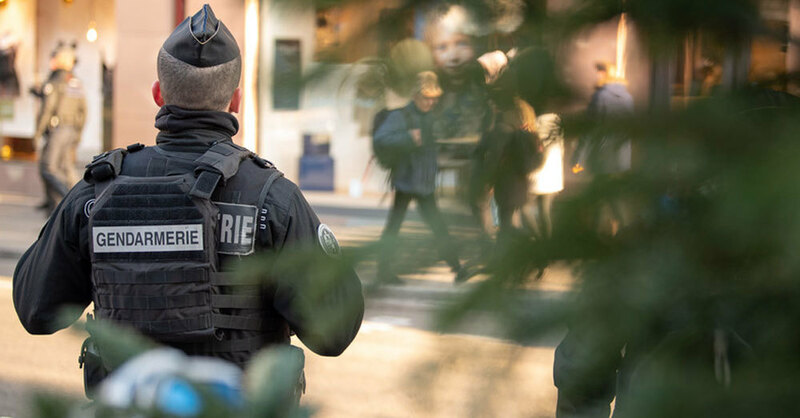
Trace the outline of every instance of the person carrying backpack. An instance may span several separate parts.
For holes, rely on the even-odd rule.
[[[436,204],[435,193],[437,166],[436,142],[432,132],[433,116],[431,112],[442,93],[436,74],[430,71],[418,73],[413,100],[404,107],[390,112],[375,130],[373,141],[375,153],[379,163],[389,170],[390,182],[394,191],[394,202],[389,214],[381,239],[382,246],[378,262],[378,281],[384,283],[396,283],[401,282],[393,273],[390,265],[399,231],[409,204],[412,200],[416,201],[421,215],[434,234],[441,258],[457,273],[462,269],[446,224]]]
[[[22,325],[30,334],[52,334],[67,323],[59,313],[65,306],[78,307],[78,313],[93,301],[95,318],[135,330],[161,344],[176,348],[188,354],[221,358],[244,368],[257,351],[268,346],[288,345],[293,333],[314,353],[334,357],[343,352],[357,335],[365,309],[360,281],[353,269],[342,266],[326,277],[311,273],[312,268],[285,268],[260,274],[257,282],[242,282],[230,274],[250,254],[271,254],[280,259],[293,249],[307,250],[309,257],[339,257],[340,249],[333,232],[319,220],[295,184],[289,181],[270,163],[231,141],[238,129],[238,121],[230,112],[239,111],[241,56],[235,39],[207,4],[194,15],[184,20],[164,42],[157,59],[158,78],[151,92],[159,108],[155,125],[159,130],[155,146],[134,145],[100,154],[89,164],[84,177],[60,203],[35,242],[20,259],[13,278],[13,302]],[[97,347],[102,360],[104,347]]]

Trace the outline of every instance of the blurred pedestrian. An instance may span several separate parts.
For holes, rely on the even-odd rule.
[[[519,97],[516,71],[510,63],[498,74],[488,71],[486,77],[488,94],[492,111],[489,125],[482,135],[472,159],[470,186],[470,204],[479,216],[481,212],[476,208],[482,208],[484,200],[493,189],[497,210],[497,222],[499,227],[496,240],[499,251],[505,251],[506,246],[516,229],[515,218],[528,200],[529,178],[531,172],[539,167],[542,161],[542,152],[538,136],[535,110],[528,102]],[[459,276],[459,280],[465,280],[475,272]],[[491,255],[491,251],[484,250],[483,257]],[[480,262],[476,259],[475,266]]]
[[[465,191],[473,213],[482,231],[482,243],[487,247],[494,230],[489,204],[489,193],[471,196],[472,191],[479,190],[469,183],[472,176],[470,170],[474,165],[472,157],[482,134],[490,122],[491,114],[484,78],[484,71],[477,59],[479,49],[476,44],[475,32],[478,26],[466,7],[445,4],[428,13],[425,32],[425,39],[431,49],[436,70],[443,92],[435,111],[434,132],[440,147],[439,165],[442,171],[449,170],[455,174],[457,191]]]
[[[501,231],[509,231],[513,226],[512,216],[526,203],[531,172],[542,165],[542,150],[538,134],[537,119],[535,109],[519,95],[518,73],[513,60],[514,52],[507,54],[497,51],[482,56],[479,61],[485,68],[486,89],[491,109],[489,123],[483,133],[473,158],[472,177],[471,185],[476,189],[470,194],[477,200],[493,188],[498,210],[499,227]]]
[[[597,76],[597,85],[586,110],[586,115],[595,125],[590,134],[581,136],[575,156],[590,175],[621,173],[630,169],[631,161],[631,142],[611,129],[607,124],[615,119],[631,115],[633,111],[633,99],[627,88],[627,82],[623,79],[616,76],[616,68],[610,64],[601,62],[596,64]]]
[[[513,215],[526,204],[528,194],[530,173],[541,164],[542,157],[537,134],[536,117],[534,109],[524,100],[507,92],[495,90],[492,94],[493,114],[492,123],[482,137],[477,151],[479,166],[472,169],[483,181],[483,189],[494,189],[494,197],[498,208],[499,234],[508,233],[513,227]]]
[[[393,153],[395,162],[390,170],[390,181],[394,190],[394,202],[389,214],[381,239],[381,248],[378,264],[378,281],[385,283],[396,283],[401,282],[392,271],[391,264],[396,246],[396,241],[409,204],[412,200],[416,201],[419,212],[432,231],[439,248],[440,257],[451,267],[452,271],[458,273],[461,269],[454,243],[450,236],[444,219],[437,206],[435,195],[437,167],[437,152],[436,139],[433,133],[433,118],[432,111],[442,93],[436,74],[430,71],[418,73],[414,95],[412,101],[404,107],[390,112],[381,125],[376,129],[374,141],[387,151]]]
[[[52,55],[50,63],[52,72],[42,90],[42,104],[35,131],[34,140],[37,144],[41,144],[41,149],[39,165],[40,173],[45,189],[45,201],[43,207],[49,214],[79,179],[75,166],[76,152],[86,118],[86,102],[82,83],[72,72],[76,62],[75,44],[68,45],[60,42]]]
[[[557,114],[549,113],[537,117],[537,133],[542,147],[543,159],[542,166],[530,175],[529,199],[523,212],[523,221],[532,232],[536,238],[542,239],[550,237],[552,233],[552,218],[551,213],[554,197],[564,189],[564,137],[561,125],[561,119]]]
[[[633,99],[627,88],[627,81],[617,76],[616,66],[599,61],[596,65],[597,75],[597,85],[586,111],[586,116],[594,125],[587,134],[581,136],[573,155],[573,172],[598,178],[615,178],[631,169],[632,158],[632,145],[630,139],[618,131],[615,122],[633,114]],[[612,235],[616,233],[628,217],[625,206],[617,199],[610,199],[601,212],[597,221],[599,229],[607,228]]]

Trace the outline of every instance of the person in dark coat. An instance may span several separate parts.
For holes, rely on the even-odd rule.
[[[527,202],[528,180],[529,174],[541,164],[541,153],[537,146],[539,142],[536,133],[536,117],[534,109],[525,101],[507,92],[493,92],[493,115],[491,124],[482,137],[476,152],[476,163],[473,171],[479,180],[473,180],[473,184],[477,184],[486,189],[494,189],[494,196],[498,207],[499,233],[505,233],[513,228],[512,217]]]
[[[590,132],[580,137],[573,155],[573,172],[595,177],[614,178],[630,170],[632,162],[632,145],[630,139],[623,134],[614,131],[613,121],[630,116],[634,110],[633,98],[627,89],[627,82],[617,76],[615,67],[607,63],[596,64],[598,79],[597,87],[586,110],[586,116],[594,125]],[[629,216],[624,203],[617,200],[609,200],[598,216],[596,222],[599,229],[608,231],[613,235],[623,226]]]
[[[589,175],[600,175],[621,173],[630,169],[631,161],[631,145],[630,140],[608,131],[607,123],[614,119],[628,116],[632,114],[634,109],[633,99],[627,88],[627,83],[614,75],[615,69],[612,65],[605,63],[596,64],[598,83],[586,110],[586,117],[594,122],[595,126],[590,134],[582,136],[575,151],[574,163],[581,165]]]
[[[397,161],[391,168],[390,179],[394,192],[394,202],[381,238],[382,247],[378,265],[378,281],[385,283],[395,283],[400,281],[392,272],[390,264],[398,234],[409,204],[412,200],[416,201],[421,215],[431,228],[439,247],[440,255],[448,264],[454,272],[460,272],[460,263],[446,224],[436,204],[435,194],[437,167],[437,152],[435,138],[432,131],[433,118],[431,112],[442,93],[435,73],[427,71],[419,74],[415,90],[414,99],[405,107],[392,111],[376,130],[374,141],[395,154]]]
[[[252,254],[271,255],[281,261],[295,250],[333,262],[341,252],[332,231],[320,221],[296,185],[284,178],[274,166],[231,141],[240,126],[231,112],[239,111],[241,56],[233,36],[207,5],[180,24],[165,42],[158,54],[158,80],[151,91],[159,109],[155,123],[158,133],[155,146],[134,145],[97,156],[84,177],[62,200],[34,243],[19,260],[13,279],[13,302],[22,325],[30,334],[51,334],[67,324],[58,314],[66,305],[82,309],[94,301],[96,317],[132,326],[156,341],[182,350],[188,354],[218,357],[244,367],[262,347],[290,344],[290,335],[295,335],[311,350],[320,355],[337,356],[353,341],[360,327],[364,306],[360,280],[351,267],[339,266],[327,278],[309,265],[269,269],[270,274],[258,274],[259,285],[242,284],[231,280],[229,273]],[[191,193],[157,195],[144,193],[147,178],[183,179],[197,177]],[[190,340],[174,338],[173,329],[205,317],[215,333]],[[165,291],[144,297],[139,294],[182,286],[204,289],[211,284],[214,296],[189,304],[192,293],[176,295]],[[223,178],[202,164],[218,150],[218,157],[233,155],[240,157],[232,167],[210,165],[232,175]],[[201,242],[189,242],[182,232],[183,247],[173,239],[154,243],[153,236],[185,231],[187,227],[201,230]],[[195,218],[172,214],[186,209],[171,206],[171,200],[189,202],[192,211],[208,208],[200,223],[190,224]],[[202,314],[166,321],[165,316],[185,307],[203,306]],[[197,258],[219,263],[212,271],[184,267]],[[150,241],[121,239],[143,230],[150,234]],[[159,210],[146,210],[156,201],[167,201]],[[165,216],[176,225],[159,223],[156,216]],[[126,183],[107,183],[130,181],[141,186],[125,188]],[[114,163],[113,155],[119,156],[124,163]],[[97,274],[102,259],[105,270]],[[112,205],[116,198],[123,204]]]

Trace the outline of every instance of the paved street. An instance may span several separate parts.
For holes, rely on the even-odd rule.
[[[368,293],[366,317],[361,332],[351,347],[339,358],[323,358],[307,352],[308,389],[304,401],[318,408],[317,417],[441,417],[464,416],[541,417],[554,416],[555,394],[551,375],[554,346],[561,335],[553,335],[520,346],[497,338],[497,324],[480,318],[467,324],[456,334],[442,334],[433,330],[432,317],[436,310],[474,285],[455,287],[452,283],[452,274],[442,262],[413,275],[403,276],[406,285],[384,287]],[[82,382],[76,359],[83,336],[68,330],[49,336],[28,336],[21,327],[13,310],[10,279],[16,258],[35,238],[44,218],[35,211],[35,199],[0,195],[0,359],[0,416],[26,416],[25,398],[34,388],[81,396]],[[307,195],[323,221],[332,227],[345,247],[377,239],[385,218],[387,202],[377,198],[355,199],[322,193]],[[520,295],[521,301],[535,313],[561,301],[570,285],[568,269],[556,267],[547,271],[543,280]],[[359,267],[360,276],[368,285],[374,276],[374,264],[365,261]],[[412,215],[407,229],[412,231],[424,228],[417,217]]]

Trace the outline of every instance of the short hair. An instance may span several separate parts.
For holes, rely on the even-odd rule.
[[[227,62],[216,66],[206,67],[196,67],[179,60],[171,55],[162,48],[159,52],[157,62],[157,71],[160,84],[162,97],[165,103],[187,109],[196,110],[225,110],[229,103],[235,90],[239,84],[241,73],[241,56]]]
[[[414,92],[414,94],[420,94],[423,96],[437,98],[442,95],[442,90],[438,81],[437,75],[432,71],[424,71],[417,74]]]
[[[597,71],[605,73],[602,79],[598,81],[597,85],[600,86],[611,83],[616,83],[627,84],[627,82],[624,78],[619,76],[618,71],[616,65],[606,61],[600,61],[594,64]]]

